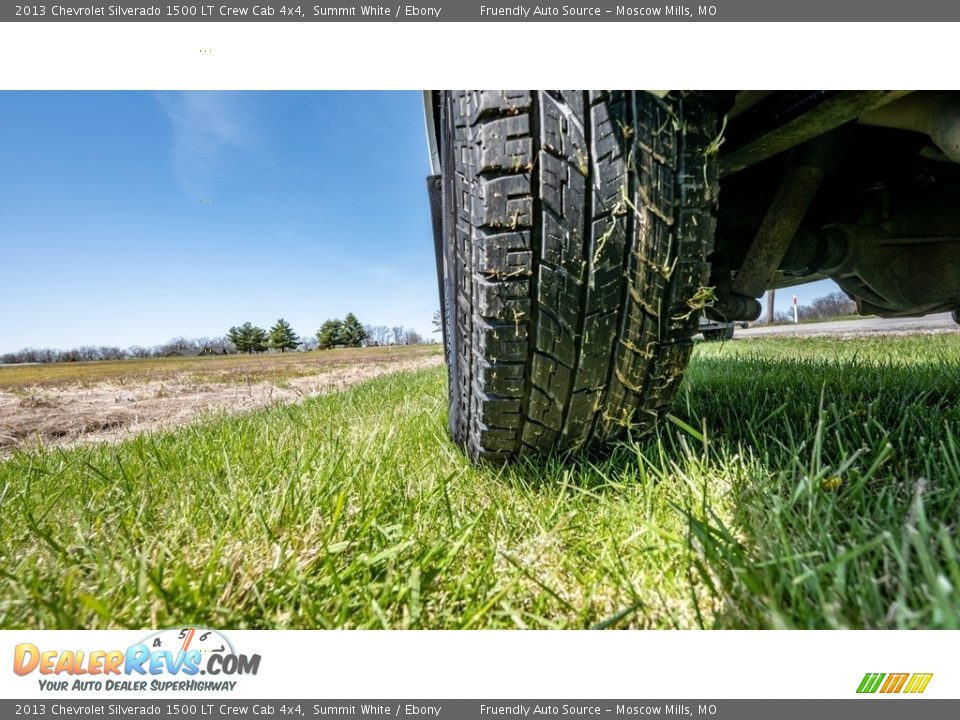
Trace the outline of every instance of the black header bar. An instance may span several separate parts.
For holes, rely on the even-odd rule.
[[[935,22],[960,21],[960,3],[949,3],[942,0],[870,0],[838,2],[834,0],[707,0],[705,4],[667,4],[606,0],[585,0],[561,3],[543,3],[478,0],[420,0],[413,2],[362,3],[358,2],[280,2],[269,0],[254,3],[237,0],[210,3],[198,2],[165,3],[124,0],[101,2],[94,0],[62,0],[55,2],[0,4],[0,22],[365,22],[788,22]]]

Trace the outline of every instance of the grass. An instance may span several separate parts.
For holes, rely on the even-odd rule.
[[[359,363],[389,362],[401,359],[412,359],[442,353],[441,345],[392,346],[350,349],[346,348],[298,353],[156,358],[8,366],[0,365],[0,391],[14,391],[34,387],[88,386],[104,382],[133,383],[166,380],[186,375],[199,382],[245,383],[266,380],[278,381],[315,374]]]
[[[883,339],[769,339],[700,344],[668,421],[653,435],[623,443],[605,458],[548,458],[503,469],[471,466],[446,438],[443,369],[383,377],[338,394],[231,418],[220,418],[112,446],[22,451],[0,466],[0,627],[160,627],[189,622],[229,628],[582,628],[586,627],[725,628],[959,628],[960,578],[960,336],[939,335]]]

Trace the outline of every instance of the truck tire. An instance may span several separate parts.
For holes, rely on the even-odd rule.
[[[474,461],[506,462],[522,456],[603,444],[650,429],[668,405],[687,364],[701,311],[712,296],[707,287],[718,187],[718,113],[702,95],[677,93],[663,98],[640,91],[448,91],[441,97],[440,142],[443,190],[443,306],[449,386],[449,431]]]

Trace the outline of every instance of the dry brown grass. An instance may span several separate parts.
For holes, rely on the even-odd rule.
[[[26,443],[65,447],[84,442],[119,441],[147,431],[186,424],[210,412],[241,413],[276,403],[289,403],[346,387],[383,374],[434,366],[443,361],[435,346],[404,348],[381,348],[253,357],[202,358],[113,362],[7,368],[0,375],[7,383],[0,386],[0,455]],[[33,383],[28,384],[26,370],[36,370]]]
[[[117,384],[138,383],[168,380],[188,374],[205,382],[245,383],[263,380],[281,381],[286,379],[312,375],[357,364],[388,363],[440,355],[440,345],[415,345],[331,350],[297,353],[216,356],[185,358],[179,357],[90,362],[0,366],[0,391],[40,387],[86,386],[106,382]]]

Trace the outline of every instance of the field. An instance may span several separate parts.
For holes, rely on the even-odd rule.
[[[86,442],[115,441],[130,438],[147,431],[182,425],[210,412],[243,412],[281,402],[294,402],[401,369],[423,368],[441,362],[439,345],[330,350],[307,353],[220,356],[12,366],[0,366],[0,457],[14,448],[34,443],[64,447]]]
[[[311,375],[331,369],[373,363],[390,362],[440,353],[439,345],[416,345],[349,349],[343,348],[305,353],[297,353],[155,358],[92,362],[0,366],[0,391],[39,387],[43,388],[85,386],[106,382],[119,385],[179,379],[186,374],[199,381],[229,383],[269,380],[281,380]]]
[[[396,372],[290,404],[275,403],[243,414],[207,414],[182,427],[141,434],[121,443],[81,444],[70,449],[20,444],[0,466],[0,626],[42,628],[161,627],[184,623],[236,628],[960,628],[960,335],[951,333],[919,337],[753,340],[700,344],[669,417],[655,434],[625,442],[606,456],[540,459],[508,468],[472,467],[446,437],[445,376],[440,365]]]

